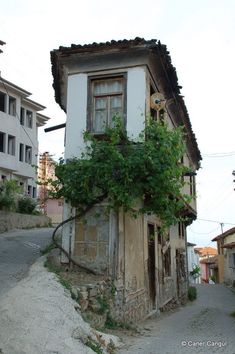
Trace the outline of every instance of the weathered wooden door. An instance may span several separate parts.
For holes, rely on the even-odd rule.
[[[151,309],[155,309],[156,307],[156,281],[155,262],[155,240],[154,225],[152,224],[148,224],[148,267],[149,283],[149,287],[150,305]]]

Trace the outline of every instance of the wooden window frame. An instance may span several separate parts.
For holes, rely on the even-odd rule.
[[[186,233],[186,229],[185,224],[181,221],[179,221],[178,224],[178,230],[179,238],[185,239]]]
[[[118,96],[118,95],[122,96],[123,119],[124,127],[126,127],[126,117],[127,105],[126,101],[127,101],[126,95],[127,89],[127,73],[123,72],[121,73],[116,73],[105,75],[89,76],[88,79],[88,99],[87,122],[87,130],[96,136],[104,136],[104,132],[98,132],[94,131],[93,127],[94,111],[95,97],[107,97],[108,102],[110,99],[110,97]],[[95,96],[93,90],[94,92],[94,86],[95,82],[104,82],[114,80],[116,79],[120,79],[123,83],[123,87],[122,91],[119,92],[121,93],[111,93],[103,94]],[[110,124],[110,107],[108,107],[108,124]]]

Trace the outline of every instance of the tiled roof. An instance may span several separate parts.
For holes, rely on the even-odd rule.
[[[216,248],[208,247],[199,247],[194,249],[197,250],[201,256],[206,255],[204,256],[209,255],[217,255],[217,253],[218,253]]]
[[[224,248],[229,248],[230,249],[235,248],[235,242],[230,242],[232,243],[228,243],[222,246]]]
[[[216,241],[220,239],[224,238],[230,235],[235,234],[235,227],[232,228],[221,234],[212,239],[212,241]]]
[[[86,44],[83,45],[79,44],[72,44],[68,47],[61,46],[57,49],[51,51],[51,57],[53,81],[53,85],[55,92],[55,99],[62,109],[66,110],[61,101],[61,76],[60,78],[61,73],[60,60],[68,57],[72,55],[81,53],[84,54],[94,53],[116,50],[120,51],[124,50],[143,48],[154,52],[161,64],[163,75],[165,82],[164,87],[166,99],[173,98],[179,111],[178,114],[181,116],[187,132],[187,142],[194,153],[195,159],[199,162],[202,158],[197,143],[196,138],[193,132],[188,113],[183,97],[180,96],[180,91],[181,87],[178,83],[178,79],[175,67],[172,64],[171,58],[166,46],[156,39],[145,40],[144,38],[136,37],[135,39],[113,40],[106,42]]]

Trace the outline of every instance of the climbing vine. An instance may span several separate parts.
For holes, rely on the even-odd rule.
[[[105,199],[107,208],[117,210],[122,207],[125,212],[130,212],[135,216],[142,213],[148,214],[153,213],[159,216],[166,227],[178,221],[180,211],[189,197],[183,194],[182,190],[184,182],[182,177],[187,170],[180,162],[185,150],[183,129],[179,127],[171,131],[166,124],[148,118],[145,128],[137,139],[130,138],[119,119],[114,119],[114,128],[107,128],[104,137],[100,139],[86,132],[84,134],[85,148],[80,157],[67,160],[60,160],[55,169],[57,180],[51,182],[54,189],[54,196],[58,198],[64,197],[66,201],[76,208],[79,214],[99,201]]]

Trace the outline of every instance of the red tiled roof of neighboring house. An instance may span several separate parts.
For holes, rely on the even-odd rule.
[[[230,249],[235,248],[235,242],[231,242],[231,243],[226,244],[221,247],[223,248],[229,248]]]
[[[199,253],[199,255],[204,256],[210,255],[213,256],[218,254],[217,250],[216,248],[208,247],[198,247],[194,249],[197,250]]]
[[[216,241],[222,238],[224,238],[232,234],[235,234],[235,227],[232,228],[221,234],[212,239],[212,241]]]

